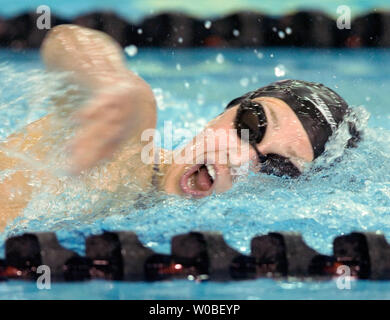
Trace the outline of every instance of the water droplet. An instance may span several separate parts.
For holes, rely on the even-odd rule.
[[[270,58],[274,58],[274,54],[272,52],[270,55]]]
[[[258,52],[255,50],[256,55],[258,59],[263,59],[264,55],[262,52]]]
[[[130,45],[125,48],[125,50],[126,54],[130,56],[131,57],[135,56],[138,52],[138,50],[137,46],[133,45]]]
[[[284,39],[285,37],[285,33],[282,31],[280,31],[279,30],[278,35],[281,39]]]
[[[274,68],[274,72],[276,77],[281,77],[285,76],[286,72],[286,70],[284,66],[280,64],[278,65]]]
[[[180,64],[178,64],[180,63],[176,64],[176,68],[178,71],[182,71],[180,70],[182,69]]]
[[[243,87],[247,87],[249,83],[249,79],[247,78],[244,78],[240,79],[240,85]]]
[[[191,86],[190,85],[186,80],[184,83],[185,88],[187,89]]]
[[[371,100],[371,97],[367,96],[365,99],[367,102]]]
[[[154,88],[153,90],[154,96],[156,100],[157,104],[159,110],[165,110],[164,95],[163,90],[160,88]]]
[[[273,32],[277,32],[277,28],[275,27],[273,27],[272,30]]]
[[[288,26],[285,30],[286,34],[290,35],[292,33],[292,29],[289,27]]]
[[[206,22],[205,20],[204,26],[206,29],[210,29],[212,25],[212,22],[208,20]]]
[[[197,102],[199,106],[200,104],[200,106],[204,104],[205,100],[203,94],[199,94],[201,93],[197,94]]]
[[[181,37],[179,37],[178,40],[179,43],[183,43],[183,38]]]
[[[236,29],[233,30],[233,34],[236,38],[237,37],[240,35],[240,31]]]
[[[140,27],[137,31],[138,34],[142,34],[143,33],[143,29],[141,28]]]
[[[220,53],[219,52],[216,58],[216,62],[219,64],[223,64],[224,62],[224,56]]]

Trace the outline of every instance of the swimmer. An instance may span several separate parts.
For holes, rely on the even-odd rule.
[[[220,151],[217,142],[213,151],[202,147],[195,138],[180,150],[178,154],[193,154],[193,159],[184,163],[170,163],[164,160],[172,156],[172,151],[151,147],[151,153],[159,159],[153,163],[146,163],[141,158],[142,151],[151,145],[142,139],[143,131],[156,127],[157,114],[155,98],[149,85],[126,67],[123,49],[111,38],[102,32],[73,25],[60,25],[52,29],[45,38],[41,48],[42,58],[48,70],[69,72],[68,82],[75,84],[88,93],[88,102],[71,117],[78,125],[75,136],[70,144],[69,171],[74,176],[80,176],[104,162],[111,177],[95,187],[116,193],[120,188],[122,171],[127,170],[137,183],[137,189],[147,193],[155,190],[187,197],[199,198],[229,190],[235,180],[230,169],[249,163],[257,171],[280,176],[298,177],[303,171],[306,163],[311,162],[324,152],[326,142],[336,130],[350,110],[346,102],[334,91],[322,85],[298,80],[283,80],[245,94],[229,103],[224,112],[208,123],[201,135],[207,135],[208,130],[223,130],[233,139],[244,141],[248,148],[248,152],[237,152],[234,160],[227,147],[228,160],[225,164],[216,157],[214,163],[209,163],[208,159]],[[22,212],[38,187],[30,183],[32,177],[41,177],[42,181],[53,181],[54,177],[43,169],[22,169],[21,161],[5,150],[33,155],[36,161],[44,160],[51,151],[47,144],[52,129],[51,114],[30,124],[22,131],[12,135],[0,145],[0,169],[13,172],[0,182],[0,230]],[[352,137],[349,144],[353,145],[358,139],[358,133],[350,123]],[[197,162],[199,153],[203,153],[203,163]],[[126,167],[131,158],[131,170]],[[64,96],[64,101],[70,97]]]

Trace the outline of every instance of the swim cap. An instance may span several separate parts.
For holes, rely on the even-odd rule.
[[[259,97],[273,97],[278,98],[287,103],[295,113],[307,133],[312,146],[315,159],[324,152],[326,143],[331,135],[335,132],[338,127],[350,110],[346,102],[335,92],[329,88],[319,83],[308,82],[299,80],[283,80],[272,83],[269,85],[247,93],[240,97],[233,100],[227,105],[226,109],[238,104],[247,99],[253,99]],[[348,147],[355,146],[359,138],[359,133],[352,122],[348,122],[349,130],[352,136],[348,143]]]

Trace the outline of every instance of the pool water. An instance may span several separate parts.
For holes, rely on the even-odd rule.
[[[140,209],[124,202],[120,210],[109,214],[89,215],[79,214],[89,203],[90,198],[81,196],[73,189],[53,199],[43,193],[35,196],[21,218],[10,224],[0,237],[1,244],[7,236],[29,231],[55,231],[61,243],[68,248],[83,254],[85,237],[106,230],[131,230],[136,232],[143,243],[158,252],[169,253],[171,236],[193,230],[213,230],[222,232],[229,245],[244,253],[249,253],[249,244],[253,236],[273,231],[299,231],[309,245],[324,254],[331,254],[333,237],[353,231],[382,231],[390,241],[390,117],[388,89],[390,85],[390,52],[386,50],[338,50],[274,49],[252,50],[165,50],[139,49],[137,54],[128,58],[128,65],[152,85],[158,104],[158,128],[162,129],[165,121],[171,120],[175,129],[182,130],[187,129],[195,134],[205,123],[220,113],[225,105],[235,97],[273,81],[290,78],[321,82],[337,91],[353,107],[364,137],[358,148],[341,151],[340,147],[349,138],[346,130],[341,129],[339,133],[327,146],[326,156],[320,157],[314,165],[325,169],[293,180],[263,175],[243,178],[227,193],[198,200],[183,199],[173,196],[166,197],[155,206]],[[126,283],[102,281],[54,284],[50,290],[38,290],[35,283],[12,281],[0,284],[0,298],[15,299],[372,299],[390,299],[390,282],[353,281],[351,290],[338,290],[335,281],[319,282],[294,282],[259,279],[258,280],[221,283],[206,282],[172,281],[157,283]],[[50,104],[47,98],[54,89],[52,80],[48,82],[37,51],[18,53],[2,50],[0,54],[1,59],[0,72],[0,136],[2,140],[9,134],[50,111]],[[175,147],[191,138],[177,134],[174,141]]]

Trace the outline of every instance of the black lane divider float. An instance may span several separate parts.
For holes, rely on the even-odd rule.
[[[61,24],[70,23],[106,32],[119,42],[123,46],[179,48],[188,47],[264,47],[285,46],[326,48],[333,47],[390,47],[390,11],[382,11],[376,10],[353,18],[349,29],[338,26],[336,19],[323,12],[314,10],[301,11],[277,17],[269,16],[253,10],[235,12],[225,16],[216,17],[211,19],[203,19],[177,12],[164,12],[146,17],[137,24],[125,19],[113,12],[101,11],[95,11],[78,16],[70,20],[51,14],[51,27]],[[37,20],[40,15],[33,12],[26,12],[17,16],[5,19],[0,18],[0,46],[17,49],[30,48],[38,48],[48,30],[37,28]]]
[[[275,232],[254,237],[251,242],[251,255],[245,255],[228,246],[222,235],[217,232],[192,232],[175,236],[171,239],[171,255],[160,254],[144,246],[133,232],[122,231],[120,232],[104,232],[103,234],[90,236],[86,239],[86,249],[85,256],[81,256],[76,253],[61,246],[54,233],[28,233],[6,239],[5,247],[5,259],[0,261],[0,278],[4,280],[11,279],[36,280],[40,274],[36,272],[39,266],[44,265],[50,267],[51,281],[79,281],[97,279],[131,281],[155,281],[175,279],[222,281],[267,278],[283,279],[288,278],[319,280],[327,280],[341,275],[337,270],[341,266],[350,268],[350,276],[359,279],[386,280],[390,278],[390,247],[383,234],[363,232],[356,232],[334,238],[332,256],[322,255],[308,246],[303,240],[300,234],[285,232]]]

